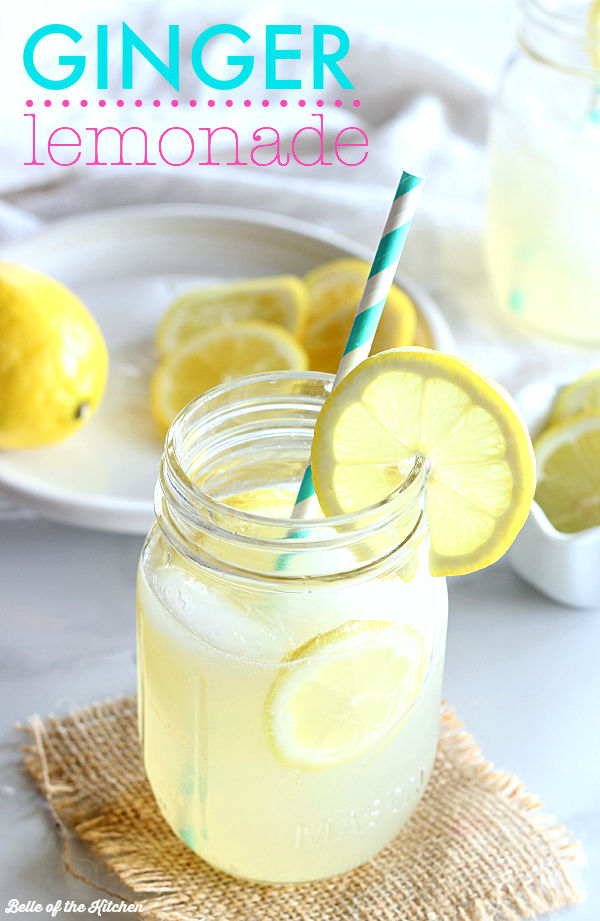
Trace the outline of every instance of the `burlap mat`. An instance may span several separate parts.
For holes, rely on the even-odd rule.
[[[440,741],[433,775],[419,808],[402,833],[372,861],[344,876],[316,884],[293,887],[272,887],[235,881],[205,864],[172,833],[160,815],[143,773],[137,737],[135,699],[129,698],[77,711],[63,720],[34,718],[27,729],[33,740],[25,749],[24,763],[47,800],[63,834],[69,870],[68,827],[74,830],[133,891],[144,907],[144,916],[169,921],[347,921],[491,921],[530,918],[582,898],[572,878],[573,865],[581,856],[580,846],[565,829],[541,813],[542,803],[515,778],[492,768],[448,705],[442,708]]]

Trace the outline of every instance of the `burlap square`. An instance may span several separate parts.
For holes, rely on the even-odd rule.
[[[565,906],[582,898],[573,880],[573,866],[582,856],[580,845],[572,839],[571,834],[541,812],[543,804],[515,778],[491,767],[448,705],[442,707],[440,741],[433,775],[419,808],[402,833],[373,860],[342,877],[303,886],[272,887],[235,881],[205,864],[172,833],[160,815],[143,772],[137,734],[135,698],[130,698],[82,709],[61,720],[34,718],[27,729],[33,739],[25,749],[24,764],[42,791],[63,833],[69,870],[68,833],[69,827],[97,853],[136,895],[144,907],[143,916],[168,921],[422,921],[515,921]]]

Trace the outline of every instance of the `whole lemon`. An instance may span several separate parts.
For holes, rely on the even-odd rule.
[[[62,440],[74,432],[89,419],[100,403],[106,383],[109,356],[101,332],[83,303],[66,287],[50,277],[21,265],[0,262],[0,449],[37,446]]]

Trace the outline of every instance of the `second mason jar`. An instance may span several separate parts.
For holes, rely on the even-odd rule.
[[[491,168],[488,205],[487,258],[498,302],[507,317],[532,332],[587,344],[600,344],[600,21],[598,4],[574,3],[569,0],[524,0],[518,35],[518,49],[507,63],[492,115],[490,138]]]
[[[296,489],[308,457],[315,420],[333,379],[319,374],[276,373],[228,383],[195,400],[178,416],[167,435],[155,501],[157,522],[148,537],[139,563],[138,592],[139,719],[145,769],[159,807],[174,831],[202,858],[231,875],[271,883],[296,883],[340,874],[372,857],[397,834],[414,810],[430,778],[437,741],[447,607],[445,581],[430,577],[424,504],[425,468],[418,458],[404,484],[387,499],[361,513],[300,523],[289,518]]]

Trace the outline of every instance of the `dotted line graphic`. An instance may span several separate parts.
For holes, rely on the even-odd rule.
[[[249,99],[244,99],[242,105],[247,108],[255,104],[265,108],[278,103],[265,99],[254,103]],[[163,104],[160,99],[145,102],[140,99],[134,99],[133,105],[139,108],[146,104],[158,108]],[[295,103],[302,108],[312,104],[303,98]],[[280,107],[284,108],[294,103],[282,98],[279,102]],[[174,108],[185,104],[176,99],[172,99],[169,104]],[[65,109],[73,103],[68,99],[64,99],[59,102]],[[194,108],[198,106],[198,100],[190,99],[187,103],[190,107]],[[230,108],[235,105],[234,100],[226,98],[225,106]],[[117,107],[123,108],[126,103],[124,99],[116,99]],[[216,99],[209,99],[207,103],[208,107],[212,108],[217,105]],[[322,99],[318,99],[313,103],[318,107],[323,107],[326,102]],[[47,108],[51,107],[54,103],[49,99],[45,99],[42,104]],[[96,102],[99,107],[104,108],[107,104],[107,100],[101,99]],[[90,104],[87,99],[81,99],[78,104],[85,108]],[[351,102],[352,107],[358,108],[361,104],[360,100],[356,99]],[[342,99],[335,99],[334,106],[340,108],[343,104]],[[28,99],[25,104],[28,108],[34,106],[34,100]]]

